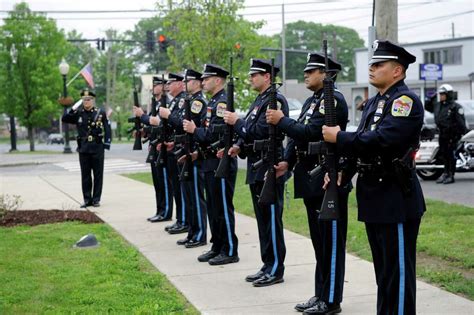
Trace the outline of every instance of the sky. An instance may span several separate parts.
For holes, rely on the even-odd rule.
[[[372,0],[331,0],[327,1],[319,0],[246,0],[244,9],[238,12],[245,18],[251,21],[264,20],[265,24],[259,32],[266,35],[271,35],[282,32],[282,5],[284,2],[285,16],[285,24],[300,20],[311,21],[324,24],[334,24],[355,29],[367,44],[367,30],[372,20]],[[474,36],[474,0],[398,0],[399,43],[409,43],[443,39],[452,37],[454,23],[454,37]],[[122,32],[133,28],[140,19],[153,16],[154,12],[128,12],[124,13],[48,13],[48,17],[56,19],[59,27],[67,31],[74,29],[83,34],[83,38],[92,38],[105,37],[105,29],[114,28]],[[73,0],[27,0],[31,10],[50,11],[131,10],[154,10],[156,1],[149,0]],[[0,16],[2,20],[18,1],[12,0],[0,0]]]

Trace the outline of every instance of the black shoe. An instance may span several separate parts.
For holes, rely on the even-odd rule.
[[[180,223],[176,222],[174,224],[167,226],[163,229],[166,231],[170,231],[168,230],[172,229],[176,228],[179,224]]]
[[[79,208],[86,208],[92,206],[92,203],[90,202],[85,202],[79,206],[81,207]]]
[[[300,312],[306,311],[305,310],[315,306],[319,299],[318,297],[314,296],[313,296],[306,302],[300,303],[295,306],[295,309]]]
[[[176,242],[178,246],[179,245],[185,245],[186,243],[190,241],[190,239],[186,238],[182,239],[181,239]]]
[[[212,265],[222,265],[231,263],[235,263],[239,261],[239,257],[237,256],[228,256],[224,254],[221,253],[208,261],[209,264]]]
[[[168,232],[170,234],[174,234],[187,233],[189,228],[187,227],[189,226],[181,225],[180,226],[173,229],[169,229]]]
[[[94,201],[93,203],[93,207],[100,207],[100,202],[98,201]]]
[[[197,258],[199,262],[207,262],[211,259],[217,256],[218,256],[219,253],[216,252],[211,249],[211,250],[208,251],[201,255]]]
[[[269,286],[275,284],[284,282],[283,276],[273,276],[269,274],[265,274],[260,278],[256,280],[252,283],[254,287],[262,287]]]
[[[450,184],[455,182],[454,176],[449,176],[445,178],[443,182],[443,184]]]
[[[185,245],[185,248],[193,248],[206,245],[208,243],[205,241],[199,241],[191,239],[183,245]]]
[[[165,217],[164,219],[161,215],[158,215],[154,216],[155,217],[149,219],[149,221],[153,223],[157,222],[161,222],[165,220]]]
[[[250,282],[252,282],[260,278],[266,274],[264,272],[260,270],[260,272],[259,270],[256,274],[248,275],[245,279],[245,281]]]
[[[447,177],[447,173],[443,173],[440,178],[439,177],[436,181],[437,184],[442,184]]]
[[[310,308],[307,309],[302,313],[306,315],[311,314],[325,314],[323,315],[330,314],[336,314],[341,312],[342,310],[340,306],[340,304],[327,304],[326,302],[319,300],[316,304],[316,305]]]
[[[157,214],[151,217],[147,218],[147,221],[154,222],[152,220],[156,219],[159,215]]]

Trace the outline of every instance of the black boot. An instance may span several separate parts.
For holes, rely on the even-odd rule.
[[[440,178],[439,177],[436,181],[437,184],[442,184],[448,175],[447,173],[443,173]]]
[[[451,174],[447,174],[449,175],[444,179],[443,184],[450,184],[455,182],[454,178],[454,174],[453,173],[449,173]]]

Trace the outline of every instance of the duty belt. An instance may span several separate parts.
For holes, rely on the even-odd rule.
[[[386,178],[389,174],[386,168],[390,165],[384,165],[383,161],[379,158],[375,158],[374,160],[370,161],[363,161],[360,159],[357,160],[357,170],[359,174],[360,177],[365,177],[374,179],[378,179],[380,182],[385,176]]]

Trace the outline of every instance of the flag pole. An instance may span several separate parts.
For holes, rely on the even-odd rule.
[[[66,87],[68,87],[80,74],[82,70],[82,69],[66,84]]]

